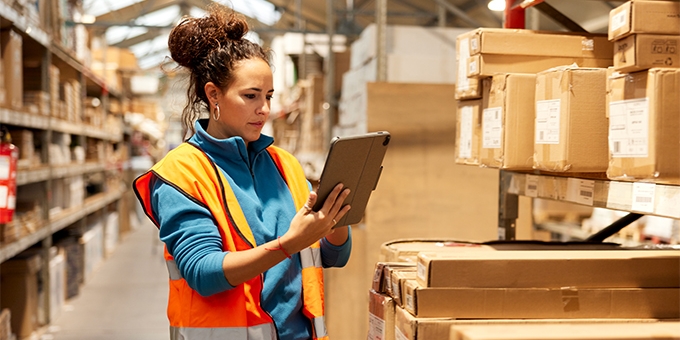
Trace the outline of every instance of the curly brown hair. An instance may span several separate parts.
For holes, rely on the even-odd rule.
[[[255,58],[260,58],[270,65],[270,51],[244,38],[249,29],[248,24],[244,16],[225,6],[215,3],[209,7],[207,15],[201,18],[185,17],[174,27],[169,36],[168,45],[172,59],[181,66],[190,70],[190,78],[187,93],[188,101],[182,112],[182,121],[184,137],[190,129],[192,136],[195,132],[194,123],[199,117],[202,109],[209,109],[209,104],[204,88],[206,83],[213,82],[218,88],[225,89],[233,79],[233,71],[236,64],[243,60]]]

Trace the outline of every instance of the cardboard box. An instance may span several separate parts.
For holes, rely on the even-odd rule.
[[[610,155],[607,175],[610,179],[631,181],[648,180],[663,183],[680,184],[680,133],[680,115],[678,114],[680,106],[680,69],[661,69],[655,68],[648,71],[613,75],[608,79],[607,102],[609,125],[609,141]]]
[[[680,339],[680,322],[636,322],[632,321],[623,323],[556,323],[534,324],[515,324],[461,325],[452,326],[449,340],[577,340],[616,339],[620,340],[661,339],[675,340]]]
[[[557,288],[430,288],[422,287],[414,280],[409,280],[404,283],[405,309],[417,317],[450,317],[460,319],[531,319],[554,318],[643,318],[676,319],[680,317],[680,288]]]
[[[11,320],[11,311],[7,308],[3,308],[0,314],[0,340],[8,340],[12,339]]]
[[[563,287],[594,288],[657,288],[680,287],[680,271],[667,269],[680,267],[680,251],[670,250],[648,251],[640,250],[611,250],[589,251],[578,250],[560,251],[519,250],[499,252],[420,253],[417,266],[417,280],[420,285],[426,287],[520,288],[559,288]]]
[[[394,268],[415,267],[415,262],[377,262],[375,265],[371,289],[379,293],[387,293],[388,287],[392,284],[388,281],[390,280],[389,272],[389,268]]]
[[[418,253],[422,251],[430,252],[466,249],[486,249],[491,250],[491,248],[477,243],[452,240],[442,239],[398,239],[386,242],[381,245],[380,261],[399,261],[416,262]]]
[[[629,1],[610,11],[609,16],[609,23],[608,36],[610,40],[615,40],[620,39],[635,33],[677,35],[680,30],[680,3],[676,1],[648,1],[635,0]]]
[[[606,172],[608,160],[607,139],[608,133],[606,115],[606,69],[594,68],[580,68],[568,66],[544,71],[537,74],[536,83],[536,108],[534,156],[534,169],[556,172]]]
[[[468,59],[471,55],[470,50],[470,40],[474,35],[475,31],[471,31],[460,35],[456,38],[456,55],[457,77],[455,96],[455,98],[460,100],[465,99],[476,99],[481,98],[482,94],[481,82],[475,78],[471,78],[467,76],[468,63]]]
[[[457,102],[456,131],[456,143],[455,152],[457,164],[475,165],[479,165],[479,161],[481,125],[482,100],[466,100]]]
[[[3,263],[2,262],[0,277],[0,286],[2,287],[0,301],[0,307],[11,309],[11,321],[12,331],[20,339],[30,336],[39,326],[38,319],[39,292],[38,279],[38,273],[42,266],[42,261],[40,255],[25,253]]]
[[[468,58],[467,76],[474,78],[484,78],[491,77],[497,73],[538,73],[556,67],[567,65],[576,65],[580,67],[601,68],[606,68],[613,65],[613,58],[602,59],[569,57],[535,56],[513,55],[479,54]]]
[[[678,35],[660,35],[634,34],[614,42],[615,47],[614,64],[613,62],[614,70],[621,72],[631,72],[649,69],[655,67],[665,67],[680,68],[680,31]]]
[[[394,330],[395,332],[394,322],[395,304],[393,299],[389,296],[370,290],[369,293],[369,306],[368,339],[373,340],[395,340]]]
[[[0,42],[4,74],[5,106],[11,109],[17,110],[21,110],[23,106],[23,56],[22,47],[23,41],[20,34],[10,29],[0,31]]]
[[[408,280],[415,280],[416,276],[416,267],[414,267],[398,269],[399,270],[392,270],[390,274],[390,287],[387,295],[391,296],[395,300],[395,304],[398,305],[403,306],[405,301],[404,296],[404,283]]]
[[[514,170],[531,170],[533,166],[533,156],[535,104],[536,75],[532,74],[506,74],[496,74],[491,80],[487,107],[484,108],[482,116],[482,137],[480,153],[480,162],[481,166]]]
[[[473,35],[470,39],[470,55],[486,54],[538,56],[569,57],[582,58],[611,59],[613,53],[612,44],[604,34],[594,34],[588,35],[548,31],[540,31],[521,29],[508,29],[480,28],[475,30]]]

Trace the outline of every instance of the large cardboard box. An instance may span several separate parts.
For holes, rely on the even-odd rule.
[[[609,23],[608,36],[610,40],[616,40],[635,33],[677,35],[680,31],[680,2],[674,1],[648,1],[635,0],[629,1],[610,11],[609,16]]]
[[[591,288],[655,288],[680,287],[680,271],[668,269],[680,267],[680,251],[670,250],[651,251],[639,250],[611,250],[589,251],[580,250],[560,251],[519,250],[498,252],[458,252],[420,253],[417,266],[417,280],[420,285],[426,287],[520,288],[560,288],[564,287]]]
[[[460,319],[505,319],[582,318],[643,318],[676,319],[680,317],[680,288],[576,288],[570,287],[558,288],[429,288],[420,286],[415,280],[409,280],[404,283],[405,309],[417,317],[450,317]]]
[[[540,56],[568,57],[605,59],[612,58],[612,44],[604,34],[593,34],[587,35],[559,32],[518,29],[479,28],[475,30],[469,41],[471,55],[484,54],[513,55]]]
[[[22,47],[23,41],[20,34],[11,29],[5,29],[0,32],[0,42],[3,66],[5,97],[5,106],[15,110],[21,110],[23,105],[23,56]]]
[[[649,69],[655,67],[665,67],[680,68],[680,31],[675,35],[662,35],[634,34],[614,42],[615,53],[613,66],[615,71],[624,72],[631,72]]]
[[[11,324],[13,333],[20,339],[28,337],[39,327],[38,313],[39,297],[38,273],[42,266],[42,261],[39,254],[31,253],[26,253],[1,264],[0,283],[0,308],[9,308],[11,311]]]
[[[533,155],[536,77],[534,74],[511,74],[506,73],[494,75],[491,80],[487,107],[483,108],[482,119],[482,129],[480,153],[480,162],[481,166],[514,170],[531,170],[533,166]]]
[[[499,73],[538,73],[556,67],[567,65],[575,65],[586,68],[606,68],[613,65],[613,58],[608,58],[604,59],[569,57],[539,56],[511,55],[491,54],[478,54],[468,58],[467,76],[474,78],[487,78]]]
[[[610,179],[631,181],[646,180],[656,181],[662,183],[680,184],[680,95],[680,69],[661,69],[655,68],[647,71],[624,74],[613,74],[608,81],[607,99],[608,104],[610,160],[607,175]]]
[[[386,242],[381,245],[380,261],[397,261],[416,262],[418,253],[424,251],[428,252],[447,251],[453,251],[473,249],[493,250],[493,248],[478,243],[444,239],[421,239],[416,238],[412,239],[397,239]]]
[[[483,108],[482,100],[462,100],[457,102],[456,121],[456,132],[457,134],[455,152],[457,164],[475,165],[479,165],[480,146],[481,124],[481,115]]]
[[[536,107],[534,157],[534,169],[556,172],[606,172],[608,160],[607,139],[608,132],[606,116],[606,69],[596,68],[581,68],[568,66],[547,70],[536,75]]]
[[[390,296],[371,290],[369,292],[369,310],[368,335],[367,339],[374,340],[394,340],[395,338],[394,316],[395,310],[395,305],[394,301]]]
[[[518,324],[457,325],[452,326],[449,340],[585,340],[610,339],[625,340],[661,339],[674,340],[680,339],[680,323],[667,321],[657,322],[631,321],[630,322],[570,323]]]

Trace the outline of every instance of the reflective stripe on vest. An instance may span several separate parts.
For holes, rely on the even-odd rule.
[[[205,340],[228,339],[268,340],[276,340],[274,325],[272,324],[266,324],[257,326],[245,327],[215,328],[201,328],[179,327],[170,327],[170,340]]]

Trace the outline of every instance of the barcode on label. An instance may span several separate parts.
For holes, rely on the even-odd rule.
[[[544,131],[540,131],[539,138],[539,140],[543,141],[544,139]]]
[[[643,197],[637,196],[635,200],[639,203],[650,203],[652,202],[652,198],[650,197]]]
[[[615,153],[619,153],[620,151],[620,141],[615,141],[613,144],[613,152]]]
[[[537,190],[537,185],[529,184],[527,187],[528,190]]]
[[[585,197],[589,197],[589,198],[593,196],[593,193],[589,191],[585,191],[581,190],[580,193],[581,196]]]

